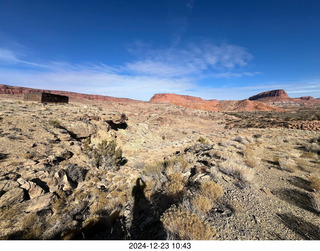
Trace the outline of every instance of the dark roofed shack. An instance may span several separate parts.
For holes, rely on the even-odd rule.
[[[24,100],[27,101],[37,101],[43,103],[68,103],[69,101],[69,97],[67,96],[54,94],[48,93],[43,93],[37,92],[39,93],[31,92],[29,93],[25,93],[24,96]]]

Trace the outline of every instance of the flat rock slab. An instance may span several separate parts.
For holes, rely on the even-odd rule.
[[[0,197],[0,208],[3,207],[8,206],[22,202],[25,198],[24,194],[25,194],[24,190],[20,188],[15,188],[11,190],[10,190]]]

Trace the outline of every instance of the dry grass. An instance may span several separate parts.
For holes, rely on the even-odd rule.
[[[292,173],[293,172],[296,170],[297,166],[294,160],[293,160],[289,158],[279,158],[278,161],[279,165],[281,169]]]
[[[208,182],[203,182],[200,187],[200,194],[208,198],[212,201],[215,201],[222,197],[223,194],[223,190],[221,186],[213,181],[206,181]]]
[[[314,209],[320,213],[320,193],[318,192],[319,193],[315,193],[312,195],[311,202],[311,203]]]
[[[319,192],[320,190],[320,177],[314,176],[310,176],[309,179],[311,189],[313,189],[315,191]]]
[[[211,210],[213,205],[212,201],[207,197],[202,195],[198,194],[191,200],[191,205],[194,210],[201,215],[205,214]]]
[[[108,193],[102,192],[100,192],[96,200],[90,207],[90,211],[92,214],[96,214],[99,213],[105,209],[109,201],[107,198]]]
[[[219,163],[219,170],[224,173],[235,178],[236,178],[245,183],[250,183],[253,181],[255,172],[254,171],[254,170],[249,168],[245,166],[241,163],[238,163],[233,160],[228,159],[227,161]]]
[[[313,152],[305,152],[299,157],[303,158],[316,159],[318,158],[318,154]]]
[[[207,222],[202,220],[196,215],[188,211],[182,207],[174,206],[165,211],[161,218],[162,223],[168,234],[172,239],[187,240],[211,240],[215,239],[216,233],[216,229],[210,226]]]
[[[65,209],[67,205],[66,199],[67,199],[66,195],[63,191],[59,190],[56,191],[56,192],[58,196],[58,198],[57,198],[52,202],[51,207],[54,213],[58,213]]]
[[[175,173],[168,176],[169,182],[165,183],[164,185],[164,189],[168,195],[175,197],[179,197],[183,195],[184,186],[185,186],[183,182],[183,175],[180,173]]]

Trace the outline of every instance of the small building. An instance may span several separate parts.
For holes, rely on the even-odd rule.
[[[27,101],[37,101],[43,103],[68,103],[69,101],[69,97],[67,96],[54,94],[48,93],[35,92],[31,92],[29,93],[24,93],[24,100]]]

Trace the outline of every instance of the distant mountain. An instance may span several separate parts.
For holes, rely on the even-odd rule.
[[[180,106],[185,107],[196,109],[211,111],[281,111],[282,109],[260,102],[255,101],[251,101],[247,99],[239,101],[228,101],[208,100],[204,100],[200,98],[191,96],[174,94],[165,93],[163,94],[156,94],[151,98],[149,102],[154,103],[169,103]]]
[[[279,90],[273,90],[259,93],[259,94],[249,97],[249,100],[254,101],[252,100],[269,99],[288,99],[290,98],[286,92],[282,89],[277,89]]]
[[[314,97],[310,96],[304,96],[296,98],[293,98],[289,97],[287,93],[282,89],[277,89],[279,90],[273,90],[259,93],[259,94],[250,97],[249,100],[262,102],[266,104],[283,107],[305,106],[314,105],[318,105],[320,104],[319,99],[315,99]]]
[[[104,101],[111,102],[143,102],[141,101],[125,98],[119,98],[107,96],[100,95],[84,94],[73,92],[64,91],[52,90],[37,89],[24,87],[18,87],[0,84],[0,94],[8,94],[17,95],[32,92],[43,92],[55,94],[64,95],[75,98],[82,98],[90,100]]]

